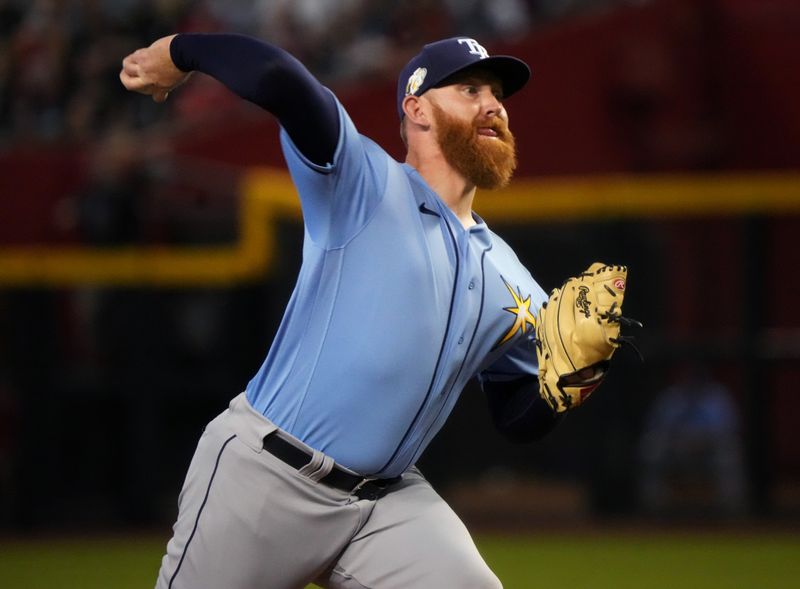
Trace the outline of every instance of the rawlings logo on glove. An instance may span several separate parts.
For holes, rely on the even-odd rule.
[[[640,322],[621,316],[628,269],[623,266],[611,266],[600,263],[595,263],[577,277],[570,278],[559,288],[554,289],[540,311],[536,326],[537,350],[540,394],[553,410],[560,413],[579,405],[596,389],[605,377],[611,357],[620,345],[626,343],[632,345],[632,337],[620,335],[620,326],[641,326]]]

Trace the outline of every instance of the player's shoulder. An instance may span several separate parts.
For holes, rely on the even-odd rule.
[[[526,264],[519,257],[514,249],[508,242],[495,232],[488,228],[491,237],[492,247],[489,253],[492,259],[493,266],[497,269],[505,276],[510,277],[514,277],[518,284],[528,284],[529,288],[540,295],[544,293],[541,287]]]
[[[497,233],[490,228],[486,227],[491,238],[493,254],[500,256],[503,256],[517,263],[521,263],[515,251],[509,243]]]
[[[388,153],[385,148],[369,137],[359,133],[359,138],[364,150],[366,157],[377,160],[386,165],[392,165],[396,167],[402,165]]]
[[[342,144],[349,141],[360,144],[364,151],[365,155],[381,159],[387,159],[393,162],[397,163],[380,144],[362,133],[344,105],[336,95],[332,93],[339,113],[340,125],[340,135],[339,144],[336,151],[341,150]]]
[[[332,92],[339,114],[339,135],[331,164],[322,167],[306,164],[310,168],[332,178],[336,178],[336,185],[347,191],[363,188],[380,193],[380,187],[385,185],[388,168],[399,165],[387,152],[383,147],[360,131],[340,100]],[[283,129],[281,137],[291,145],[290,139]],[[378,190],[373,184],[378,184]],[[365,178],[370,180],[365,183]]]
[[[491,242],[491,247],[488,253],[492,265],[505,275],[515,274],[514,275],[529,274],[527,269],[509,243],[496,233],[487,227]]]

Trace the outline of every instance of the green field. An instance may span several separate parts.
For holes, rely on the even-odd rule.
[[[526,588],[613,589],[763,589],[796,587],[800,578],[800,536],[789,534],[749,533],[721,534],[596,532],[588,534],[558,533],[530,536],[480,536],[477,540],[482,553],[508,589]],[[109,538],[7,541],[0,541],[0,589],[139,589],[153,586],[165,539],[148,537],[126,538]]]

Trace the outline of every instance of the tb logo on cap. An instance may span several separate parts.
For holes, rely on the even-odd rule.
[[[457,40],[459,44],[466,44],[469,50],[469,54],[478,55],[482,59],[489,57],[487,50],[475,40],[470,38],[461,38]]]

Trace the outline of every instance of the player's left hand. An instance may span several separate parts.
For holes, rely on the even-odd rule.
[[[177,68],[172,60],[170,53],[170,44],[175,35],[171,35],[157,40],[147,48],[141,48],[124,58],[120,79],[125,88],[129,90],[152,96],[153,100],[157,102],[164,102],[170,92],[181,84],[189,77],[190,73],[184,72]]]
[[[632,338],[620,334],[620,326],[642,326],[639,322],[622,316],[622,307],[627,281],[627,267],[594,263],[580,275],[569,279],[559,288],[553,290],[547,302],[542,305],[536,324],[536,335],[540,394],[554,411],[561,413],[581,404],[599,385],[605,377],[612,356],[621,343],[631,343]]]

